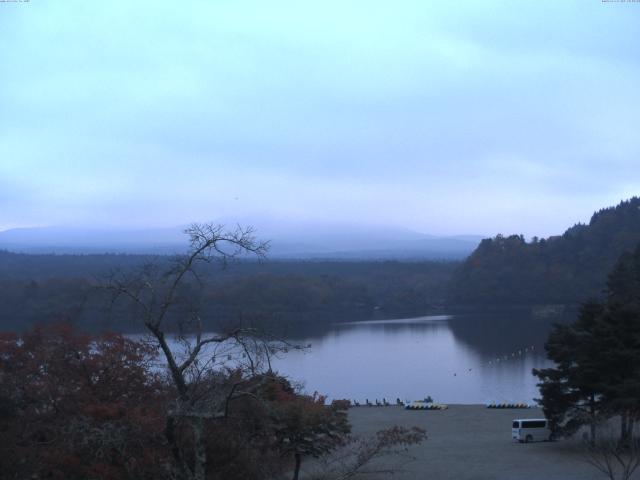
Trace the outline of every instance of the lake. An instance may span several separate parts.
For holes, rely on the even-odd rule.
[[[362,402],[385,398],[389,401],[423,399],[429,394],[436,402],[466,404],[500,402],[531,402],[539,395],[532,369],[549,366],[543,347],[552,322],[511,313],[507,315],[444,315],[399,319],[336,323],[305,336],[304,332],[298,335],[299,344],[312,344],[306,352],[293,351],[274,362],[274,368],[294,381],[304,381],[306,391],[310,393],[317,391],[331,398],[346,398]]]
[[[331,399],[351,399],[364,404],[366,399],[372,402],[385,398],[390,402],[423,399],[428,396],[441,403],[471,404],[533,402],[539,395],[532,369],[552,366],[545,356],[544,345],[553,322],[561,319],[540,319],[524,313],[511,312],[490,314],[438,315],[396,319],[327,323],[321,322],[298,325],[286,333],[292,343],[311,346],[303,351],[292,350],[272,360],[273,369],[296,383],[301,383],[307,393],[319,392]],[[224,360],[227,356],[222,345],[216,355]],[[183,349],[173,343],[177,352]],[[143,338],[137,334],[131,338]]]

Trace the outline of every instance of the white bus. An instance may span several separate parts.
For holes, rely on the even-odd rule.
[[[548,423],[546,419],[514,419],[512,425],[512,439],[516,441],[528,443],[534,441],[551,441],[555,440],[555,435],[548,429]]]

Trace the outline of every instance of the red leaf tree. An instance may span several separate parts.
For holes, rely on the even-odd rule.
[[[2,450],[0,457],[0,470],[11,478],[41,477],[71,479],[75,478],[132,479],[154,478],[159,466],[166,461],[165,448],[159,440],[163,426],[162,410],[165,396],[163,385],[148,366],[155,356],[155,350],[140,342],[136,342],[115,334],[106,334],[94,340],[88,335],[76,332],[68,325],[59,324],[46,327],[38,327],[22,335],[4,334],[0,337],[0,442]]]

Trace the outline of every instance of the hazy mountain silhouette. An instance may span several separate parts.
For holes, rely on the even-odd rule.
[[[453,236],[449,237],[428,235],[406,229],[390,227],[304,222],[291,222],[245,219],[239,224],[255,226],[257,236],[261,239],[269,239],[271,246],[269,257],[274,258],[397,259],[409,259],[413,258],[462,259],[471,253],[483,237],[478,235]],[[12,229],[0,232],[0,249],[28,253],[131,253],[170,254],[185,251],[187,239],[183,232],[185,227],[135,229],[105,229],[56,226],[52,227]],[[220,222],[232,226],[232,222]]]

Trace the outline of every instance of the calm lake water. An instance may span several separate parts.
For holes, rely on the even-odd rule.
[[[312,345],[307,352],[291,352],[273,363],[276,370],[293,380],[303,381],[307,392],[317,391],[333,398],[346,398],[361,401],[385,398],[394,403],[396,398],[415,400],[431,395],[436,402],[465,404],[499,402],[532,402],[539,394],[531,369],[548,367],[543,347],[552,322],[511,315],[428,316],[415,318],[353,322],[333,324],[324,331],[300,337],[300,343]]]
[[[272,361],[273,368],[294,382],[302,383],[307,393],[316,391],[331,398],[345,398],[362,402],[386,399],[393,404],[398,397],[402,400],[416,400],[431,396],[436,402],[466,404],[513,402],[533,403],[539,395],[532,369],[550,366],[543,347],[553,321],[511,312],[507,314],[475,315],[444,315],[397,319],[316,324],[310,329],[289,332],[292,341],[299,345],[311,345],[307,350],[299,351],[293,350]]]

